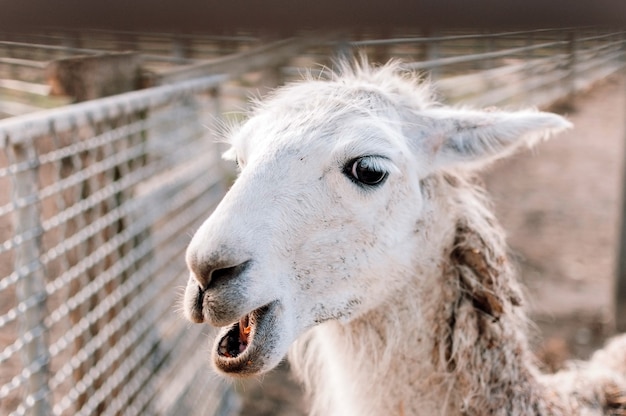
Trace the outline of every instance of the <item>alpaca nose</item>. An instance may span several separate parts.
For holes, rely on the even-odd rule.
[[[226,282],[235,279],[249,267],[250,259],[237,264],[233,265],[234,262],[228,262],[224,261],[212,262],[200,261],[196,258],[191,258],[188,262],[188,267],[192,275],[203,291],[208,290]]]

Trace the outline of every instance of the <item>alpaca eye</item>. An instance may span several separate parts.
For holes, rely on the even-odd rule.
[[[375,163],[374,159],[366,156],[366,157],[357,158],[346,165],[346,174],[348,174],[350,179],[360,184],[371,186],[379,185],[383,183],[386,178],[388,173]]]

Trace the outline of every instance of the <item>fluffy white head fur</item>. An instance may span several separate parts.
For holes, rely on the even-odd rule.
[[[463,394],[480,394],[454,387],[460,378],[451,376],[455,371],[481,365],[479,357],[464,357],[463,345],[480,348],[471,332],[458,329],[483,313],[498,321],[498,336],[515,340],[512,348],[526,349],[524,339],[518,334],[517,287],[508,279],[503,238],[475,185],[458,171],[477,168],[571,125],[559,115],[535,111],[479,111],[444,107],[434,103],[428,86],[399,71],[396,63],[374,69],[366,65],[341,65],[341,72],[328,81],[311,79],[281,88],[253,111],[248,121],[232,134],[228,158],[238,161],[241,173],[231,190],[194,236],[186,252],[190,275],[183,307],[189,320],[223,327],[213,347],[213,363],[218,371],[233,377],[261,374],[278,365],[293,344],[296,366],[309,384],[318,386],[313,410],[321,414],[389,414],[389,410],[411,414],[426,414],[483,405],[463,402]],[[506,277],[467,278],[473,260],[460,248],[467,239],[490,253],[481,261]],[[500,328],[511,315],[514,329]]]

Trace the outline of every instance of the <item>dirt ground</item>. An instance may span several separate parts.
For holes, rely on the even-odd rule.
[[[497,163],[485,172],[485,181],[494,201],[497,214],[506,230],[513,258],[517,262],[521,278],[527,290],[527,306],[536,326],[531,336],[532,342],[547,371],[558,369],[566,359],[585,358],[612,333],[612,311],[614,274],[619,235],[626,113],[626,84],[623,76],[616,76],[551,110],[565,115],[574,123],[575,128],[529,151]],[[301,391],[289,375],[287,364],[260,379],[237,384],[236,388],[242,395],[244,416],[297,416],[306,414]]]
[[[508,234],[508,242],[519,265],[520,277],[528,291],[528,308],[539,329],[539,336],[536,340],[540,353],[559,343],[566,357],[584,358],[612,332],[614,279],[621,221],[624,148],[626,117],[626,89],[624,76],[616,76],[603,82],[590,91],[553,110],[567,116],[574,123],[574,128],[526,153],[500,163],[486,175],[487,186],[493,196],[497,215]]]

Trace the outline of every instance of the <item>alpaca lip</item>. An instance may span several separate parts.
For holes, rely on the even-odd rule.
[[[264,366],[263,358],[270,347],[273,330],[273,317],[277,301],[257,309],[245,315],[229,327],[222,330],[216,340],[214,351],[214,363],[218,370],[231,375],[244,375],[256,373]]]

